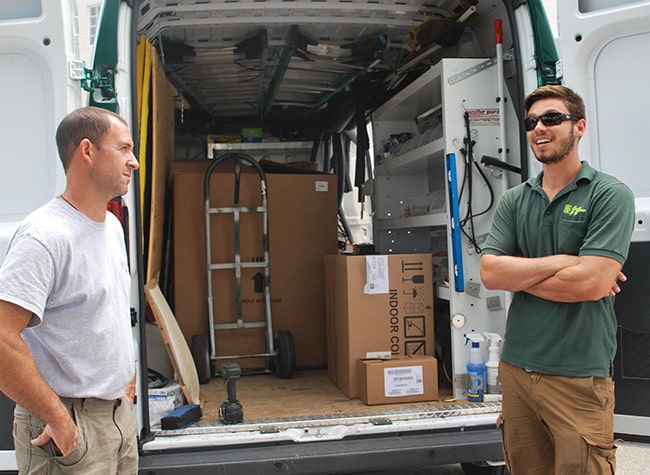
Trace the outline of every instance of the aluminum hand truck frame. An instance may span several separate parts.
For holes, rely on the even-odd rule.
[[[192,339],[192,353],[199,375],[199,383],[204,384],[210,380],[211,375],[216,374],[215,362],[221,360],[230,360],[243,358],[266,357],[266,368],[261,372],[274,372],[281,378],[292,378],[295,370],[295,346],[292,334],[287,330],[279,330],[274,334],[272,325],[269,254],[267,184],[265,173],[257,161],[248,155],[237,152],[229,152],[215,159],[205,173],[204,184],[208,297],[208,310],[210,335],[195,335]],[[266,352],[253,354],[217,355],[216,333],[220,330],[244,329],[242,328],[266,328]],[[248,322],[244,320],[242,309],[242,268],[261,268],[264,272],[264,288],[265,322]],[[213,288],[213,272],[234,270],[236,285],[236,299],[237,319],[236,323],[215,323]],[[264,257],[262,262],[242,262],[240,251],[240,217],[242,213],[262,213],[263,233],[262,240]],[[217,214],[232,214],[234,221],[234,241],[235,261],[214,263],[212,255],[211,217]],[[228,160],[234,160],[234,198],[232,207],[212,207],[210,187],[212,174],[217,167]],[[261,204],[257,206],[240,206],[240,183],[242,162],[249,165],[257,172],[260,182]]]

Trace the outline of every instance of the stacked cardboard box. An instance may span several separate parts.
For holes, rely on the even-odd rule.
[[[404,255],[370,256],[329,256],[325,257],[328,349],[328,375],[345,394],[352,398],[359,396],[359,359],[393,356],[410,356],[435,355],[434,339],[433,288],[431,254],[409,254]]]
[[[331,175],[267,173],[269,227],[271,310],[274,330],[290,330],[295,340],[297,367],[321,367],[326,365],[325,311],[323,257],[337,252],[337,197],[335,177]],[[174,163],[173,186],[174,311],[180,327],[190,345],[193,335],[209,334],[207,278],[206,217],[204,202],[204,175],[212,160],[187,161]],[[226,356],[257,354],[266,352],[266,330],[262,328],[230,329],[215,332],[217,354]],[[234,270],[213,270],[213,294],[216,323],[236,323],[238,314],[236,303],[236,283]],[[242,319],[247,322],[262,322],[266,316],[263,288],[263,268],[249,268],[242,271],[241,285],[242,297]],[[235,233],[232,213],[211,216],[211,263],[235,262]],[[264,258],[262,213],[241,213],[240,252],[242,262],[258,262]],[[223,162],[213,173],[211,183],[211,207],[232,206],[234,202],[234,176],[230,162]],[[261,203],[260,177],[249,167],[243,167],[240,179],[239,201],[241,206],[255,206]],[[266,361],[262,358],[248,358],[236,361],[245,369],[264,368]]]

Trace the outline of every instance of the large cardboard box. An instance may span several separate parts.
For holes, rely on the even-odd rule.
[[[329,256],[325,257],[328,343],[328,376],[345,394],[352,398],[358,397],[358,360],[387,354],[395,356],[418,355],[435,355],[434,331],[432,257],[428,254],[396,254],[384,256]]]
[[[270,265],[271,312],[274,330],[291,330],[296,344],[296,362],[298,367],[322,367],[326,365],[325,308],[323,257],[337,252],[337,197],[335,177],[331,175],[267,173]],[[190,345],[193,335],[209,334],[206,235],[205,230],[204,177],[211,160],[174,162],[173,191],[174,311],[180,327]],[[266,352],[266,328],[246,328],[229,330],[217,330],[215,334],[217,355],[224,356],[259,354]],[[264,274],[263,268],[244,268],[241,275],[242,319],[247,322],[265,321]],[[215,323],[235,323],[238,316],[235,273],[233,269],[213,271],[213,294]],[[211,263],[235,263],[235,232],[233,214],[211,215]],[[242,213],[240,219],[240,254],[242,263],[258,262],[264,258],[262,213]],[[214,171],[211,181],[211,207],[233,206],[234,202],[234,176],[230,162],[224,162]],[[261,189],[259,177],[250,167],[243,167],[240,179],[239,200],[240,206],[255,206],[261,204]],[[265,368],[265,358],[243,358],[236,361],[245,369]]]
[[[378,359],[358,360],[359,378],[359,398],[367,405],[432,401],[438,399],[437,359],[431,356],[413,356],[401,356],[386,360]]]

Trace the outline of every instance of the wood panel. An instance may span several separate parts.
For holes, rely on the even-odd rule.
[[[162,335],[168,355],[173,366],[187,403],[200,404],[200,391],[198,375],[190,350],[180,329],[172,311],[159,288],[156,281],[152,280],[145,285],[145,295]]]
[[[171,185],[171,166],[174,154],[174,97],[175,91],[167,79],[157,54],[151,54],[152,76],[151,100],[152,104],[152,133],[151,200],[146,281],[157,278],[161,269],[164,244],[164,234],[166,211],[166,191]]]

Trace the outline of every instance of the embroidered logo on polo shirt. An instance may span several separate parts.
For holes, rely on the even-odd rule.
[[[565,215],[572,216],[576,216],[581,213],[583,213],[587,211],[586,209],[576,205],[566,204],[564,207],[563,212]]]

